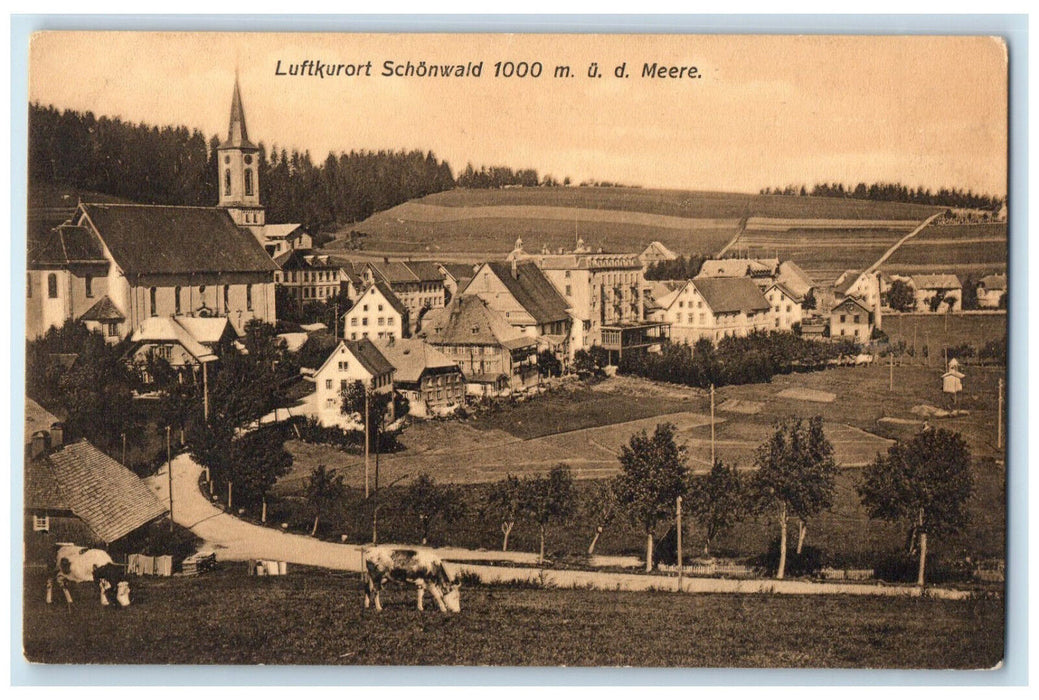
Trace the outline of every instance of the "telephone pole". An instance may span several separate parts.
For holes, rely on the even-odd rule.
[[[711,440],[711,468],[713,469],[716,462],[715,445],[715,388],[712,382],[710,386],[710,402]]]
[[[676,517],[677,539],[677,556],[678,578],[678,592],[682,591],[683,580],[684,570],[683,572],[682,528],[682,496],[678,496],[676,500]]]
[[[365,410],[364,414],[365,430],[365,499],[369,498],[370,493],[369,482],[369,475],[370,471],[369,462],[370,440],[369,431],[369,398],[367,388],[364,388],[364,392]]]
[[[171,454],[170,439],[171,427],[167,425],[166,430],[167,462],[169,497],[169,506],[170,532],[173,532],[174,527],[173,514],[173,486],[172,473]]]
[[[894,353],[892,349],[889,353],[889,392],[893,392],[893,361]]]
[[[1002,449],[1004,445],[1003,434],[1003,426],[1004,396],[1004,380],[1001,376],[998,381],[998,399],[997,422],[997,448]]]

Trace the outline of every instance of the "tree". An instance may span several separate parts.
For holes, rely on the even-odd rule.
[[[692,478],[689,490],[689,496],[686,502],[689,511],[704,533],[704,557],[710,557],[710,544],[721,534],[743,519],[746,508],[745,489],[743,479],[735,466],[729,467],[717,460],[709,473]]]
[[[562,364],[552,351],[546,349],[541,351],[537,357],[538,370],[540,375],[544,377],[559,377],[562,373]]]
[[[511,475],[507,475],[506,478],[493,484],[487,496],[486,507],[499,522],[503,536],[502,545],[502,551],[507,551],[509,538],[516,521],[521,514],[523,506],[523,486],[519,479]]]
[[[622,471],[614,483],[614,490],[619,504],[633,523],[642,527],[646,537],[646,571],[652,571],[654,534],[658,523],[672,515],[676,499],[685,492],[686,467],[686,448],[675,443],[675,426],[670,423],[658,424],[652,436],[648,436],[644,429],[631,437],[628,445],[622,445],[620,459]]]
[[[548,528],[551,524],[565,522],[573,513],[575,502],[575,492],[573,479],[570,469],[564,464],[559,464],[550,471],[548,475],[539,475],[528,478],[523,485],[523,511],[538,527],[540,540],[539,563],[544,564],[546,536]]]
[[[973,491],[973,478],[970,453],[961,435],[944,429],[926,428],[908,441],[899,441],[890,447],[886,456],[878,454],[874,462],[864,470],[858,492],[870,517],[892,522],[904,521],[910,526],[909,543],[919,551],[918,585],[924,586],[928,536],[959,532],[968,522],[967,504]]]
[[[929,309],[932,313],[937,312],[945,298],[945,295],[940,291],[935,293],[935,295],[931,297],[927,301]]]
[[[393,401],[391,392],[374,392],[367,388],[360,380],[348,384],[340,393],[341,403],[341,412],[345,415],[357,415],[363,426],[366,413],[366,396],[367,398],[367,414],[368,418],[367,431],[369,438],[369,449],[376,450],[382,443],[382,436],[385,426],[386,419]]]
[[[594,527],[594,534],[587,550],[589,556],[593,555],[598,540],[604,529],[616,516],[617,508],[617,499],[614,490],[614,482],[610,480],[601,480],[593,483],[586,492],[581,504],[582,517],[589,521]]]
[[[893,280],[887,294],[887,298],[888,306],[894,310],[900,312],[909,312],[915,309],[916,301],[915,294],[912,287],[905,281],[900,279]]]
[[[304,498],[308,510],[314,517],[311,536],[316,535],[321,517],[331,517],[338,512],[342,505],[346,494],[346,488],[342,475],[338,475],[335,470],[328,470],[324,464],[315,467],[311,472],[305,483]]]
[[[838,470],[833,458],[833,447],[823,433],[821,417],[817,416],[806,422],[796,418],[777,424],[771,436],[758,447],[755,462],[757,470],[751,481],[751,492],[759,510],[773,513],[780,527],[780,555],[776,578],[784,579],[787,549],[787,520],[792,516],[799,520],[798,554],[800,553],[806,533],[808,519],[832,506],[836,486],[835,481]]]
[[[439,520],[449,523],[459,520],[465,513],[464,503],[456,491],[449,486],[437,484],[435,480],[425,472],[413,480],[404,493],[402,507],[408,512],[417,517],[419,524],[422,545],[426,545],[435,522]]]

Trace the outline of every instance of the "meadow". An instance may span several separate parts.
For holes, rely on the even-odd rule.
[[[821,284],[831,283],[845,270],[860,270],[874,263],[892,246],[909,232],[902,229],[843,229],[793,228],[783,232],[756,230],[749,230],[740,236],[733,249],[752,257],[774,257],[795,262]]]
[[[125,609],[103,609],[83,591],[69,613],[63,605],[44,605],[40,574],[26,575],[24,654],[30,661],[44,663],[157,664],[451,665],[576,666],[989,669],[1003,657],[1003,603],[999,597],[963,601],[855,596],[679,595],[663,592],[627,592],[475,586],[463,587],[461,614],[416,611],[413,591],[390,589],[383,597],[384,613],[363,610],[358,575],[295,568],[285,577],[248,577],[242,564],[223,564],[218,571],[195,578],[138,579],[133,592],[135,604]]]
[[[1007,266],[1008,244],[1006,224],[975,224],[967,225],[929,226],[904,244],[884,263],[883,269],[888,272],[911,274],[927,272],[948,272],[956,274],[962,279],[967,275],[973,275],[975,279],[985,274],[1005,271]]]

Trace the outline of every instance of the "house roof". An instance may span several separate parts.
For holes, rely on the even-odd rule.
[[[372,289],[376,290],[391,307],[399,314],[403,317],[407,316],[409,312],[407,308],[386,283],[380,280],[376,280],[373,284],[364,289],[351,308],[344,313],[344,317],[346,317],[359,308],[366,296],[372,294]]]
[[[458,366],[439,350],[418,338],[406,338],[402,339],[383,338],[373,341],[379,351],[395,368],[395,381],[411,383],[417,383],[426,369],[458,369]]]
[[[854,297],[848,296],[835,305],[831,310],[831,315],[841,307],[850,304],[858,307],[862,310],[868,313],[871,313],[871,309],[860,300]]]
[[[911,276],[912,283],[918,289],[959,289],[962,285],[958,277],[951,274],[924,274]]]
[[[374,376],[382,375],[394,371],[394,366],[382,354],[369,339],[364,338],[354,341],[343,341],[347,348],[368,372]]]
[[[994,291],[1003,290],[1007,290],[1007,275],[999,274],[985,276],[980,280],[979,284],[987,290]]]
[[[677,258],[678,256],[664,245],[658,241],[653,241],[647,245],[640,255],[640,257],[644,257],[649,256],[653,258],[673,260]]]
[[[440,263],[441,268],[459,283],[471,279],[474,274],[473,265],[461,263]]]
[[[427,261],[410,261],[408,262],[373,262],[369,263],[379,277],[390,284],[410,282],[443,282],[443,277],[439,271],[436,263]]]
[[[67,445],[39,460],[33,465],[33,469],[49,470],[51,478],[68,509],[81,519],[105,542],[113,542],[166,513],[166,508],[134,473],[85,440]],[[47,476],[39,480],[39,485],[46,485]]]
[[[278,268],[251,233],[236,226],[226,210],[213,207],[195,207],[125,204],[83,204],[80,208],[127,277],[138,275],[213,272],[275,272]]]
[[[712,259],[704,262],[697,277],[737,277],[770,275],[774,274],[779,264],[778,259],[762,259],[731,258],[727,259]]]
[[[297,223],[291,223],[287,224],[266,224],[262,226],[246,226],[250,229],[259,232],[266,240],[285,239],[292,237],[294,233],[298,232],[302,233],[301,225]]]
[[[777,289],[786,296],[794,301],[801,302],[804,298],[796,294],[788,287],[784,283],[776,281],[764,288],[765,294],[773,288]]]
[[[433,333],[428,339],[430,343],[437,345],[496,345],[512,349],[536,344],[536,340],[523,335],[507,322],[503,315],[489,308],[485,301],[476,295],[456,297],[442,314],[437,317],[437,326],[433,328]]]
[[[80,316],[79,320],[84,321],[108,322],[113,321],[124,321],[125,317],[106,294],[104,295]]]
[[[858,281],[865,272],[855,270],[847,270],[835,281],[834,286],[835,292],[840,295],[845,295]]]
[[[179,344],[199,362],[207,362],[217,359],[215,354],[198,339],[192,333],[183,323],[187,318],[181,317],[155,316],[144,319],[131,336],[131,341],[136,344],[159,343],[167,343],[174,342]],[[217,319],[222,321],[226,323],[226,319]]]
[[[322,268],[331,268],[336,269],[340,267],[339,263],[326,254],[317,254],[311,249],[304,249],[300,248],[288,251],[274,258],[275,263],[283,269]]]
[[[29,267],[46,266],[64,266],[74,263],[107,263],[101,242],[89,227],[64,224],[55,228],[43,225],[31,227],[29,231],[27,256]]]
[[[35,401],[27,397],[25,399],[25,429],[24,440],[27,445],[31,440],[33,433],[43,430],[48,432],[53,424],[60,420]]]
[[[486,264],[504,285],[519,305],[533,317],[536,323],[542,324],[569,319],[569,305],[534,262],[517,263],[515,267],[516,275],[512,273],[511,263],[490,262]]]
[[[779,265],[776,277],[776,281],[780,282],[793,292],[797,298],[804,298],[815,285],[814,281],[805,271],[792,261],[784,261]]]
[[[206,345],[213,345],[219,342],[227,336],[238,337],[233,326],[226,317],[212,317],[174,316],[174,320],[182,326],[199,342]]]
[[[747,277],[709,277],[696,279],[689,281],[701,295],[714,313],[726,313],[768,310],[770,306],[753,280]]]

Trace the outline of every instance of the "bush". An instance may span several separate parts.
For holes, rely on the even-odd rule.
[[[892,583],[916,583],[918,578],[919,560],[917,555],[910,555],[904,552],[882,554],[874,564],[874,574],[877,579]],[[935,557],[928,557],[925,566],[925,580],[930,584],[940,584],[971,581],[973,577],[973,568],[969,562],[941,560]]]
[[[791,543],[788,539],[788,545],[785,574],[793,577],[816,576],[827,563],[825,551],[820,548],[807,545],[803,546],[801,554],[796,553],[796,543]],[[777,574],[780,555],[780,540],[776,538],[771,541],[768,551],[754,560],[753,564],[764,569],[769,577],[773,577]]]

